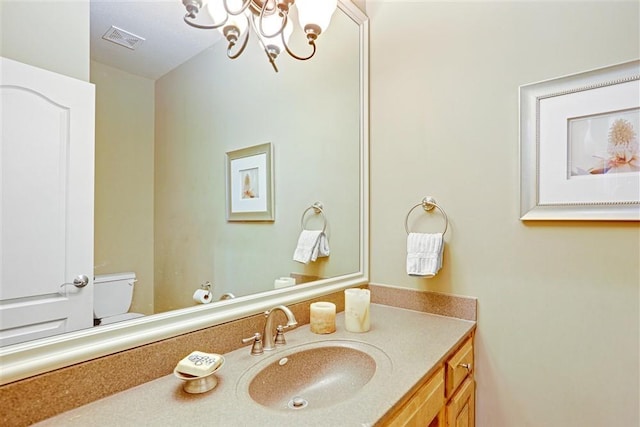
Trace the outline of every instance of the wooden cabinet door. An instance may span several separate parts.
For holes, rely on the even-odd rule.
[[[444,404],[444,373],[442,368],[423,384],[413,396],[390,420],[381,424],[387,427],[425,427],[434,425],[438,426],[437,416]]]
[[[475,423],[475,383],[472,378],[467,378],[459,389],[452,398],[447,407],[446,411],[447,427],[474,427]]]

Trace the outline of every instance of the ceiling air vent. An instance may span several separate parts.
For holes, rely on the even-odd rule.
[[[104,39],[133,50],[134,50],[141,44],[146,40],[141,37],[126,31],[114,26],[113,26],[101,37]]]

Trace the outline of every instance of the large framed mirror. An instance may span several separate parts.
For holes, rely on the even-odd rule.
[[[0,348],[1,384],[261,312],[276,304],[290,304],[368,282],[368,22],[366,16],[348,0],[341,0],[328,32],[318,41],[318,53],[310,61],[295,61],[283,55],[278,59],[279,73],[275,74],[260,48],[249,45],[246,52],[234,62],[225,57],[226,44],[220,42],[190,57],[188,61],[152,79],[153,102],[150,157],[118,151],[131,144],[131,128],[117,128],[114,119],[140,121],[121,109],[122,115],[102,119],[99,109],[124,107],[108,97],[116,92],[113,86],[121,70],[98,55],[92,57],[92,82],[96,84],[96,164],[95,275],[135,270],[137,281],[132,310],[146,315],[135,319]],[[228,222],[225,216],[225,156],[228,152],[268,142],[272,144],[274,157],[275,221],[266,223]],[[331,253],[327,260],[303,265],[291,260],[306,209],[318,201],[324,203]],[[214,285],[214,304],[196,305],[191,296],[201,283],[208,281]],[[300,284],[275,290],[274,279],[283,276],[297,277]],[[152,227],[139,209],[143,197],[153,216]],[[144,181],[146,194],[121,194]],[[134,239],[153,243],[141,250]],[[142,177],[144,161],[154,171]],[[233,294],[236,298],[217,301],[222,294]],[[317,227],[316,218],[310,218],[309,228]],[[138,235],[143,228],[150,229],[148,235]],[[294,47],[305,50],[304,42]],[[127,222],[137,216],[139,223]]]

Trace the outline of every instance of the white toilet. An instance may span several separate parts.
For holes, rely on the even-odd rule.
[[[94,325],[104,325],[123,321],[144,316],[140,313],[129,313],[128,311],[131,305],[133,294],[134,283],[136,282],[136,275],[132,272],[98,275],[94,276]]]

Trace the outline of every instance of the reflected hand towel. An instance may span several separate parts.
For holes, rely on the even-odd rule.
[[[442,259],[444,244],[442,233],[427,234],[425,233],[409,233],[407,240],[407,274],[411,276],[428,277],[434,277],[442,266]]]
[[[298,241],[297,246],[294,252],[293,260],[299,262],[306,264],[311,261],[315,261],[319,257],[325,257],[329,256],[330,251],[327,238],[324,232],[317,230],[303,230],[300,235]]]

